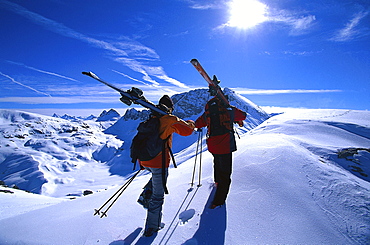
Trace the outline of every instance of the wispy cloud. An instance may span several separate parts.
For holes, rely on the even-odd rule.
[[[115,59],[116,61],[121,63],[135,71],[140,73],[143,75],[143,79],[148,82],[154,85],[154,86],[158,86],[160,85],[158,82],[151,78],[151,76],[153,76],[172,84],[179,87],[184,88],[188,88],[188,86],[183,83],[179,82],[179,81],[168,76],[165,72],[162,66],[150,66],[146,65],[139,61],[131,58],[124,57],[120,57]]]
[[[121,72],[117,71],[112,69],[112,71],[125,77],[131,79],[129,80],[135,81],[146,85],[150,85],[149,84],[141,81],[137,79],[133,78],[130,76]]]
[[[128,55],[124,51],[115,47],[110,43],[92,38],[75,31],[73,29],[69,28],[62,24],[42,16],[27,9],[17,4],[7,1],[2,1],[2,6],[9,10],[26,18],[38,24],[51,31],[59,34],[64,36],[80,40],[88,43],[96,47],[101,48],[113,52],[118,55]]]
[[[225,4],[221,1],[217,1],[211,0],[205,1],[187,0],[183,0],[189,4],[190,8],[195,9],[201,10],[216,9],[224,8],[225,6]]]
[[[115,91],[111,89],[106,86],[100,87],[84,87],[85,92],[81,95],[77,90],[82,88],[72,87],[61,87],[58,96],[50,97],[39,96],[31,97],[0,97],[0,102],[12,102],[22,104],[40,104],[44,105],[61,104],[92,103],[107,104],[117,103],[121,103],[119,99],[119,94]],[[156,103],[160,97],[166,94],[170,96],[174,94],[181,93],[187,91],[187,89],[171,86],[161,86],[160,90],[156,87],[148,85],[142,90],[145,90],[144,96],[150,101]],[[130,89],[134,84],[125,84],[126,87],[121,89]],[[5,74],[0,73],[1,76]]]
[[[366,12],[362,11],[357,13],[356,13],[352,19],[346,24],[344,28],[340,30],[331,38],[329,40],[333,41],[340,42],[350,41],[360,36],[365,35],[370,33],[363,33],[361,29],[359,26],[362,19],[369,15],[369,11]]]
[[[4,74],[5,73],[0,72],[0,76],[1,75],[11,80],[12,82],[24,87],[33,91],[39,94],[41,94],[45,95],[49,97],[51,97],[51,95],[43,92],[39,91],[36,89],[24,84],[17,81],[8,75]]]
[[[275,90],[254,89],[239,88],[231,88],[236,91],[240,94],[249,95],[266,95],[285,94],[294,94],[313,93],[328,93],[343,92],[340,90],[313,90],[295,89]]]
[[[21,63],[11,61],[7,61],[8,63],[18,65],[35,71],[46,74],[58,77],[69,80],[77,82],[79,81],[72,78],[68,77],[55,73],[47,71],[42,70],[29,66],[26,65]]]
[[[8,97],[0,98],[0,102],[11,102],[23,104],[66,104],[87,103],[112,103],[116,102],[120,103],[116,96],[107,97],[87,96],[69,96],[67,97],[46,97],[48,98],[42,97]]]
[[[153,80],[150,76],[154,76],[176,86],[186,87],[186,85],[175,79],[168,76],[164,71],[162,67],[154,66],[147,63],[159,60],[159,55],[152,49],[136,41],[124,37],[114,41],[110,42],[90,37],[76,31],[62,24],[31,11],[17,4],[4,0],[0,3],[0,8],[3,7],[32,21],[37,24],[42,26],[46,29],[64,36],[82,41],[96,48],[103,49],[107,51],[111,59],[122,64],[143,75],[143,79],[153,84],[160,85],[157,81]],[[159,69],[161,73],[158,73]]]
[[[283,50],[285,51],[273,52],[269,51],[265,51],[258,53],[261,55],[265,55],[269,56],[274,55],[280,55],[295,56],[311,56],[315,54],[321,53],[323,51],[299,51]]]
[[[301,35],[306,33],[311,29],[315,22],[316,18],[314,15],[303,15],[299,13],[294,12],[285,10],[274,9],[270,9],[267,21],[271,22],[280,23],[286,25],[290,27],[289,34],[293,36]]]

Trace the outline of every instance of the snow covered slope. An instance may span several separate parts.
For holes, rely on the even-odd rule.
[[[238,151],[234,153],[234,160],[231,190],[225,206],[212,211],[208,207],[212,198],[213,186],[212,157],[208,152],[204,152],[202,158],[201,186],[197,188],[199,175],[195,176],[195,184],[191,189],[190,183],[194,167],[194,159],[192,155],[196,148],[194,144],[177,154],[177,161],[181,163],[177,169],[170,169],[168,185],[170,193],[165,199],[163,221],[167,226],[155,236],[148,238],[140,237],[145,220],[146,212],[136,201],[143,187],[150,176],[143,172],[138,176],[108,213],[108,218],[93,217],[94,209],[102,204],[124,183],[123,179],[119,180],[116,187],[111,187],[111,180],[107,180],[108,190],[71,200],[52,199],[56,201],[36,200],[34,194],[16,192],[12,193],[7,192],[8,188],[0,188],[0,208],[6,215],[0,215],[0,244],[185,244],[189,245],[196,244],[370,244],[370,185],[369,181],[370,149],[370,112],[364,111],[329,110],[305,110],[301,109],[274,116],[244,135],[237,141]],[[35,204],[22,207],[26,199]],[[91,170],[91,179],[96,178]]]
[[[83,191],[89,188],[94,181],[94,188],[105,188],[106,181],[110,179],[118,181],[118,177],[110,176],[109,167],[99,162],[108,156],[113,158],[114,154],[101,154],[102,151],[116,153],[123,142],[112,136],[102,132],[103,128],[100,124],[92,121],[75,120],[71,121],[59,118],[45,116],[17,111],[0,110],[0,179],[10,186],[15,185],[21,189],[40,194],[58,197],[69,195],[82,195]],[[89,177],[91,172],[101,171],[101,176]],[[100,181],[105,183],[99,186]]]

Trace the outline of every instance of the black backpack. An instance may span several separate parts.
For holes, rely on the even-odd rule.
[[[130,155],[133,163],[136,163],[137,160],[143,161],[147,161],[152,159],[158,155],[162,150],[163,141],[159,135],[159,118],[151,116],[148,120],[141,122],[138,127],[136,136],[133,138],[132,143],[130,149],[131,150]]]
[[[134,170],[137,160],[143,161],[147,161],[151,160],[157,156],[160,152],[164,152],[167,145],[171,157],[173,161],[174,167],[177,167],[175,161],[172,151],[167,142],[170,136],[164,140],[160,138],[159,129],[160,121],[158,116],[150,116],[149,119],[140,123],[137,129],[138,131],[132,141],[130,149],[130,156],[134,165]],[[165,154],[162,154],[162,170],[164,170],[165,166]],[[168,191],[165,184],[164,177],[164,171],[162,171],[162,176],[166,195]]]
[[[213,136],[222,135],[228,133],[233,132],[233,118],[234,114],[231,107],[228,108],[223,105],[217,100],[212,100],[207,103],[205,111],[207,119],[207,123],[209,126],[210,124],[208,134],[209,132],[209,136]]]

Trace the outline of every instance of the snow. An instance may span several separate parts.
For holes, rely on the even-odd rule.
[[[96,121],[69,121],[59,118],[50,118],[34,114],[26,116],[20,112],[1,111],[1,131],[3,135],[0,151],[0,168],[5,164],[9,169],[0,169],[0,180],[27,182],[46,181],[35,194],[0,186],[0,244],[109,244],[113,245],[134,244],[359,244],[370,244],[370,112],[346,110],[320,110],[294,109],[259,121],[260,125],[250,130],[239,130],[241,138],[237,140],[238,150],[233,155],[232,184],[226,205],[212,211],[209,206],[214,191],[212,155],[203,147],[200,185],[198,187],[199,161],[194,169],[197,133],[189,137],[176,137],[176,160],[179,167],[170,169],[168,182],[169,194],[165,198],[162,221],[166,226],[154,236],[147,238],[141,236],[147,213],[136,201],[150,175],[143,171],[132,182],[103,219],[92,214],[113,195],[135,172],[127,159],[127,142],[131,133],[116,132],[119,138],[102,132],[106,129]],[[25,173],[18,165],[28,164],[34,169],[39,162],[41,170]],[[133,130],[140,120],[133,120],[125,122],[125,131]],[[93,194],[84,196],[83,190],[92,190]],[[10,175],[4,175],[11,167],[15,171]],[[195,168],[194,184],[190,185]],[[44,133],[30,134],[38,130]]]

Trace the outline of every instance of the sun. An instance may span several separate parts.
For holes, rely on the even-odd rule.
[[[233,27],[245,29],[251,28],[263,22],[267,21],[267,5],[264,4],[256,0],[233,0],[230,4],[230,18],[227,24],[228,26]]]

